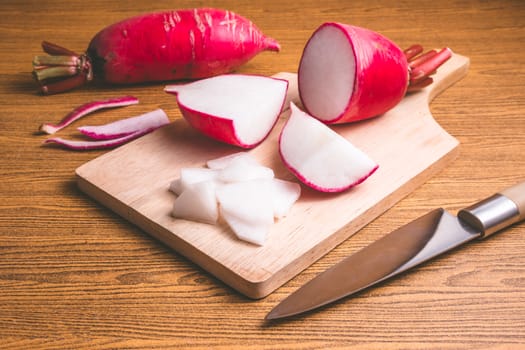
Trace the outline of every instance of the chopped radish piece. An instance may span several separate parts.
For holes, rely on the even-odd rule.
[[[214,168],[181,168],[180,177],[170,183],[169,189],[178,195],[173,211],[173,216],[180,218],[213,224],[218,220],[216,215],[221,216],[238,238],[259,245],[263,245],[269,230],[275,219],[281,218],[285,216],[300,196],[301,188],[299,184],[274,178],[274,173],[272,169],[262,166],[249,153],[241,152],[208,161],[207,164]],[[214,210],[218,206],[218,215]]]
[[[141,130],[152,130],[169,123],[169,120],[165,112],[161,108],[153,111],[137,116],[119,120],[108,124],[97,126],[84,126],[77,128],[81,133],[91,138],[104,140],[105,139],[112,139],[128,135]]]
[[[221,215],[228,225],[239,239],[243,240],[250,243],[261,246],[264,245],[271,223],[264,224],[260,223],[256,223],[244,220],[233,213],[221,210]]]
[[[254,180],[250,181],[243,181],[229,184],[218,187],[216,193],[220,208],[221,215],[229,225],[236,235],[240,238],[256,244],[263,245],[268,231],[274,221],[274,208],[272,196],[271,181],[267,180]]]
[[[252,157],[250,153],[246,152],[242,151],[244,152],[239,152],[231,154],[218,158],[206,161],[206,166],[211,169],[223,169],[227,167],[234,159],[241,157],[247,161],[247,162],[255,164],[259,163]]]
[[[177,198],[174,203],[172,214],[175,217],[183,218],[200,222],[213,224],[217,222],[218,218],[218,209],[215,191],[215,184],[211,181],[204,181],[188,186]]]
[[[361,183],[377,169],[378,165],[364,153],[326,125],[300,110],[292,102],[291,107],[292,112],[280,135],[279,146],[280,153],[284,163],[303,183],[317,190],[324,192],[340,192]]]
[[[214,181],[217,177],[218,173],[216,170],[204,168],[182,168],[180,171],[180,178],[172,182],[172,186],[171,184],[170,187],[174,193],[178,195],[185,191],[189,187],[195,184],[202,182]]]
[[[288,82],[285,80],[262,76],[237,74],[228,74],[200,80],[182,85],[170,85],[165,88],[166,92],[176,94],[179,107],[185,119],[197,130],[210,137],[223,142],[245,148],[252,148],[264,140],[275,124],[282,109],[286,96]]]
[[[94,112],[98,110],[103,109],[119,107],[132,105],[139,103],[138,99],[132,96],[126,96],[122,97],[103,100],[95,101],[84,104],[76,108],[63,118],[61,122],[55,125],[56,124],[45,123],[40,126],[40,131],[49,134],[53,134],[58,131],[67,126],[86,115]]]
[[[272,169],[263,166],[255,162],[250,161],[245,157],[237,157],[230,162],[226,167],[218,172],[218,179],[224,182],[235,182],[252,180],[259,179],[270,179],[274,178],[274,173]]]
[[[174,180],[169,184],[169,190],[178,196],[183,192],[183,190],[181,178],[178,178]]]
[[[298,199],[300,195],[301,191],[300,185],[294,182],[284,180],[275,178],[272,182],[273,189],[272,196],[273,200],[274,214],[275,218],[280,218],[284,217],[288,213],[292,206]]]

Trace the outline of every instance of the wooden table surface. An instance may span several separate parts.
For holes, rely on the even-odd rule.
[[[0,5],[0,53],[1,134],[0,151],[0,349],[140,349],[195,348],[300,349],[349,348],[390,349],[525,348],[525,224],[515,226],[484,241],[477,242],[440,257],[386,283],[304,317],[266,324],[263,317],[282,299],[321,272],[358,249],[434,207],[442,206],[453,212],[525,177],[525,2],[519,1],[290,1],[129,1],[3,0]],[[254,301],[246,298],[80,192],[75,183],[74,169],[106,151],[74,152],[40,146],[45,137],[36,133],[40,123],[59,120],[75,106],[97,99],[132,93],[140,99],[140,105],[94,114],[87,119],[92,125],[163,107],[172,120],[181,116],[173,101],[162,91],[164,84],[124,87],[91,86],[63,94],[45,97],[38,94],[30,73],[32,56],[40,53],[40,41],[45,39],[82,52],[94,34],[109,23],[140,13],[176,7],[210,6],[230,9],[253,20],[262,31],[282,43],[281,53],[263,53],[242,68],[242,72],[266,74],[296,70],[304,44],[314,29],[324,21],[338,21],[364,26],[383,33],[404,48],[415,42],[427,47],[447,46],[472,60],[467,76],[435,99],[430,108],[439,124],[462,143],[459,157],[445,169],[348,240],[266,298]],[[62,136],[75,136],[75,127],[64,130]]]

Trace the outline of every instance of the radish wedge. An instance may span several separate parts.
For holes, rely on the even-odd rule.
[[[49,134],[53,134],[74,122],[75,121],[85,116],[98,110],[132,105],[139,103],[138,99],[132,96],[124,96],[105,100],[93,101],[82,105],[76,108],[67,115],[57,124],[45,123],[40,126],[40,131]]]
[[[317,190],[324,192],[341,192],[362,182],[377,170],[378,165],[364,153],[327,126],[299,109],[292,102],[290,118],[282,129],[279,141],[279,151],[284,164],[305,184]]]
[[[108,124],[97,126],[84,126],[77,128],[81,133],[93,139],[102,140],[112,139],[122,137],[143,130],[152,130],[169,123],[169,120],[165,112],[161,108],[153,111],[137,116],[119,120]]]
[[[166,92],[176,94],[179,107],[185,119],[197,130],[210,137],[223,142],[244,148],[253,148],[265,139],[275,124],[283,107],[289,82],[285,80],[262,76],[237,74],[228,74],[205,79],[182,85],[170,85],[165,88]]]

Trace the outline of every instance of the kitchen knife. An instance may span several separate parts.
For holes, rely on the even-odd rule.
[[[442,208],[436,209],[390,233],[335,265],[322,273],[287,297],[265,317],[269,320],[283,318],[306,312],[325,305],[369,287],[407,270],[436,256],[477,238],[485,238],[506,227],[525,219],[525,182],[521,182],[458,212],[457,216],[452,215]]]

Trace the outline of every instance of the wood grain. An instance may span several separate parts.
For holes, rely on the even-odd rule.
[[[30,74],[32,56],[40,53],[39,41],[45,39],[82,52],[95,32],[111,22],[142,12],[169,8],[195,6],[196,2],[159,0],[154,2],[63,1],[1,1],[0,90],[2,96],[1,133],[0,233],[0,349],[167,349],[172,348],[215,349],[521,349],[525,347],[525,226],[517,225],[486,240],[474,243],[439,258],[393,280],[317,312],[281,323],[267,324],[262,318],[274,305],[311,278],[358,249],[434,207],[441,206],[454,211],[521,180],[525,171],[525,89],[525,57],[521,47],[525,39],[525,3],[518,1],[345,1],[337,0],[292,2],[211,1],[201,5],[229,8],[252,19],[265,33],[278,39],[284,49],[279,53],[263,53],[240,71],[268,74],[296,69],[304,43],[322,21],[341,21],[369,27],[389,36],[403,48],[417,41],[427,47],[448,46],[472,60],[467,76],[431,102],[431,114],[445,130],[460,141],[460,153],[454,162],[346,241],[263,300],[251,301],[153,239],[146,233],[85,196],[75,185],[74,169],[106,152],[72,152],[40,146],[45,137],[34,133],[42,122],[58,120],[73,108],[90,100],[128,94],[137,95],[141,104],[91,115],[85,123],[99,124],[163,107],[173,119],[180,118],[172,98],[163,93],[160,86],[107,87],[95,84],[67,94],[47,97],[38,96]],[[79,137],[74,125],[62,132],[61,136]]]

